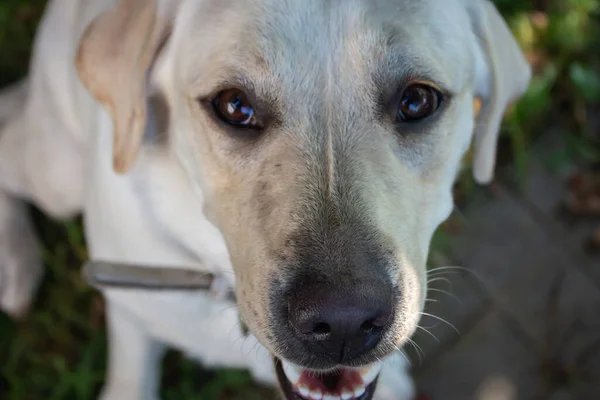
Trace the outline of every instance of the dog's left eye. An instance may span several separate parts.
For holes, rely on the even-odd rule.
[[[243,127],[257,128],[258,124],[255,110],[244,92],[238,89],[228,89],[223,91],[222,91],[212,100],[212,104],[217,115],[221,120],[231,125]]]
[[[437,90],[430,86],[418,83],[409,85],[402,90],[396,118],[398,122],[412,122],[424,119],[435,113],[441,104],[442,94]]]

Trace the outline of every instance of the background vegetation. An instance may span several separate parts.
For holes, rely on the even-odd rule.
[[[0,398],[8,400],[38,400],[95,399],[104,377],[106,344],[104,333],[103,302],[101,297],[80,280],[79,268],[87,256],[80,220],[59,223],[48,220],[35,210],[35,218],[44,246],[45,277],[37,300],[29,316],[23,321],[15,322],[0,314]],[[564,150],[549,161],[557,165],[574,159],[583,166],[599,162],[600,120],[600,7],[598,0],[495,0],[498,6],[509,22],[535,70],[535,79],[523,100],[511,110],[504,124],[500,153],[502,163],[513,163],[521,173],[526,171],[528,161],[527,148],[548,130],[559,130],[565,143]],[[248,373],[241,371],[205,372],[176,353],[171,351],[164,362],[164,399],[194,399],[213,400],[267,398],[266,391],[252,386]],[[27,71],[32,37],[46,2],[42,0],[3,0],[0,4],[0,87],[23,76]],[[460,199],[467,198],[475,186],[467,168],[456,189]],[[442,247],[444,233],[442,228],[435,243]]]

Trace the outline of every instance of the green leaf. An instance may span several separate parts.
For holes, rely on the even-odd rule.
[[[597,71],[590,67],[579,63],[572,63],[569,68],[569,76],[572,83],[579,94],[588,102],[596,102],[600,101],[600,76]]]

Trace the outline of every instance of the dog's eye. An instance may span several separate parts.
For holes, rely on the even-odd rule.
[[[439,91],[425,84],[413,84],[406,87],[402,92],[396,118],[398,122],[410,122],[424,119],[433,114],[440,106],[442,95]]]
[[[245,93],[238,89],[228,89],[219,93],[212,101],[213,106],[218,117],[225,122],[234,126],[247,127],[257,127],[257,120],[254,108],[248,99]]]

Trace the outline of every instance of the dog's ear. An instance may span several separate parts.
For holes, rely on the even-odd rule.
[[[493,178],[496,158],[497,142],[502,120],[507,107],[524,93],[529,85],[531,77],[531,70],[519,46],[503,18],[490,0],[467,0],[469,12],[477,41],[480,61],[477,66],[476,77],[476,95],[480,100],[481,107],[476,125],[474,140],[474,156],[473,171],[475,180],[482,184],[489,183]]]
[[[113,125],[113,169],[119,173],[125,173],[130,169],[136,157],[146,127],[146,107],[148,83],[148,72],[159,48],[169,33],[170,22],[163,17],[159,17],[156,0],[118,0],[116,4],[93,20],[82,35],[76,57],[76,66],[80,79],[93,96],[105,107],[112,117]]]

